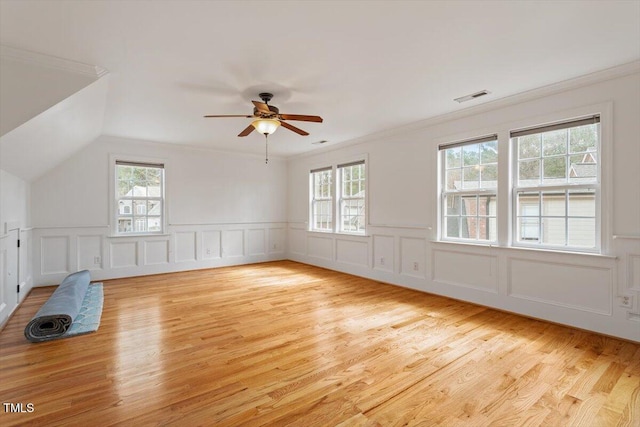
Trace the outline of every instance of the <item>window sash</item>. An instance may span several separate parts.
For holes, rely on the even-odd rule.
[[[538,153],[532,156],[520,158],[520,137],[546,133],[600,123],[600,115],[594,115],[589,117],[573,120],[564,121],[545,126],[538,126],[510,132],[511,166],[513,175],[511,224],[512,230],[511,247],[533,247],[542,249],[599,253],[602,247],[601,210],[601,132],[600,125],[596,126],[595,150],[590,152],[588,148],[571,153],[571,132],[569,131],[561,154],[544,154],[544,135]],[[579,183],[571,180],[572,156],[583,156],[589,153],[595,161],[594,176],[580,177]],[[570,211],[571,195],[591,189],[591,199],[587,195],[589,210],[594,209],[592,214],[581,214]],[[565,166],[564,176],[560,178],[548,177],[544,175],[544,159],[563,158]],[[527,194],[537,200],[537,215],[522,215],[521,198]],[[521,163],[539,162],[538,177],[521,179]],[[557,213],[544,212],[543,203],[549,210],[554,196],[557,200]],[[524,234],[537,232],[537,238]],[[557,178],[560,182],[554,182]]]
[[[155,234],[164,232],[164,218],[165,200],[164,193],[165,181],[164,164],[160,163],[140,162],[116,160],[114,166],[115,223],[115,228],[114,232],[119,235],[142,234]],[[139,195],[132,194],[119,196],[119,184],[122,180],[119,174],[119,166],[125,166],[143,169],[154,169],[159,171],[159,181],[157,186],[160,196]],[[158,214],[150,214],[150,210],[148,206],[150,202],[154,202],[161,207]],[[157,230],[149,230],[150,221],[157,223]],[[129,202],[123,207],[123,211],[129,210],[127,212],[120,213],[120,204],[123,202]],[[128,229],[121,229],[121,225],[127,226],[128,223]],[[135,186],[128,191],[131,192]],[[149,188],[148,181],[146,188]],[[139,208],[144,205],[144,209]],[[141,209],[145,213],[140,213]]]

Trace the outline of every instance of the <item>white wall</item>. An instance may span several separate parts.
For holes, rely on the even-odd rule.
[[[336,149],[329,147],[314,154],[298,156],[289,160],[289,234],[288,256],[292,259],[379,280],[621,337],[640,341],[640,143],[640,75],[636,64],[634,68],[591,76],[541,89],[537,91],[394,131],[361,139]],[[603,124],[605,161],[605,192],[604,255],[577,254],[437,242],[437,144],[496,133],[505,148],[508,144],[509,130],[515,127],[591,110],[593,106],[607,110],[608,124]],[[308,232],[308,175],[310,169],[335,164],[359,154],[368,154],[369,223],[365,237]],[[631,307],[621,307],[623,297],[630,297]],[[507,165],[507,152],[501,149],[501,163]],[[508,191],[502,189],[499,197],[509,197]],[[506,235],[509,226],[502,224],[502,235]],[[508,210],[498,213],[506,218]],[[500,173],[509,173],[505,166]]]
[[[93,280],[265,261],[284,258],[286,239],[286,161],[273,157],[266,166],[261,156],[221,152],[103,136],[31,184],[35,250],[34,264],[36,285],[59,283],[66,274],[81,269],[91,270]],[[120,159],[146,157],[161,159],[165,162],[167,219],[168,227],[166,235],[141,237],[113,237],[110,229],[109,184],[110,157],[119,154]]]

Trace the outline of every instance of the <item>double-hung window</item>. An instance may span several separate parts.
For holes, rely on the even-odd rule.
[[[333,167],[327,167],[326,168],[316,169],[311,171],[311,191],[312,195],[311,200],[311,230],[316,231],[333,231]]]
[[[365,160],[358,160],[352,162],[334,165],[316,169],[310,170],[310,223],[309,230],[314,231],[333,232],[355,234],[364,234],[366,229],[366,177]]]
[[[497,135],[484,137],[457,143],[441,144],[439,148],[442,175],[441,180],[441,239],[446,240],[452,240],[482,242],[494,242],[497,238],[497,203],[498,167],[498,152]]]
[[[514,217],[513,226],[514,244],[525,246],[587,250],[597,250],[600,246],[599,220],[600,204],[600,167],[599,163],[600,117],[596,116],[511,132],[513,155],[513,174],[514,178],[513,197]]]
[[[162,233],[164,229],[164,164],[131,162],[116,160],[115,165],[115,230],[118,235],[153,233]]]
[[[365,170],[365,161],[361,161],[339,165],[337,167],[340,185],[339,216],[340,231],[347,233],[365,233],[365,185],[366,181]]]

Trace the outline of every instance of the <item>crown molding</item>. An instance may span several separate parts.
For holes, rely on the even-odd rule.
[[[400,135],[421,130],[443,123],[487,112],[568,91],[619,78],[640,72],[640,59],[632,62],[609,68],[581,76],[565,80],[477,105],[432,117],[408,124],[355,138],[347,141],[339,142],[313,150],[286,157],[289,161],[335,151],[350,146],[370,142],[379,141]]]
[[[97,79],[109,73],[107,70],[99,66],[82,63],[62,58],[25,50],[4,45],[0,45],[0,58],[23,62],[26,63],[84,75],[92,77]]]

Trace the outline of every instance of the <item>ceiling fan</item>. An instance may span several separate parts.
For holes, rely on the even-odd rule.
[[[263,92],[258,95],[264,102],[256,101],[251,101],[254,105],[253,115],[205,115],[204,118],[224,118],[235,117],[256,118],[251,124],[238,134],[239,137],[244,137],[250,134],[254,129],[266,136],[273,133],[280,126],[303,136],[309,135],[309,133],[299,128],[288,123],[287,121],[302,121],[322,123],[323,119],[319,116],[291,114],[282,114],[277,107],[268,104],[273,97],[272,93]]]

